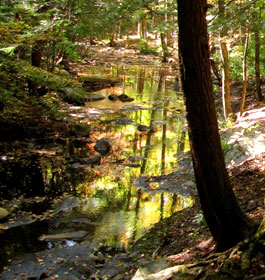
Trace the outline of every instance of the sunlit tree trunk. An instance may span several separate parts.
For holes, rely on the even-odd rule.
[[[259,26],[257,26],[255,30],[255,70],[256,88],[256,93],[258,100],[258,101],[262,102],[263,100],[263,98],[261,89],[261,85],[260,68],[260,37]]]
[[[181,75],[186,107],[191,143],[191,150],[197,187],[201,205],[207,223],[219,250],[224,250],[234,245],[245,238],[250,236],[252,227],[247,217],[242,211],[234,194],[232,188],[225,165],[218,128],[211,78],[209,56],[209,49],[206,18],[207,3],[206,0],[178,0],[179,46],[179,50],[182,58]]]
[[[241,101],[240,108],[240,115],[241,117],[244,111],[245,103],[245,102],[247,91],[247,60],[248,46],[250,34],[249,32],[246,36],[245,43],[244,53],[243,60],[242,68],[243,72],[243,85]]]
[[[166,33],[161,32],[160,35],[161,44],[163,53],[163,57],[162,62],[167,62],[169,54],[167,43],[166,37]]]
[[[144,15],[140,22],[140,38],[145,40],[147,37],[147,22],[145,17]]]
[[[230,83],[229,62],[229,58],[227,46],[226,41],[225,43],[224,38],[226,34],[226,29],[225,31],[224,29],[220,31],[220,49],[222,61],[222,96],[223,110],[223,114],[225,119],[231,114],[233,113],[231,105],[230,94]],[[224,0],[218,0],[219,14],[220,17],[224,17]]]
[[[222,42],[220,46],[221,47],[222,67],[222,94],[223,112],[225,120],[233,111],[232,110],[230,98],[230,82],[229,63],[229,59],[227,47],[226,43]]]
[[[168,16],[166,11],[165,13],[161,19],[160,20],[162,21],[163,27],[160,33],[160,38],[161,44],[163,55],[162,63],[163,62],[167,62],[169,54],[168,47],[167,33],[166,28],[167,28]],[[164,8],[168,9],[167,8],[167,0],[164,0]]]
[[[147,21],[145,15],[142,15],[142,18],[140,22],[140,51],[143,52],[148,49],[147,32]]]

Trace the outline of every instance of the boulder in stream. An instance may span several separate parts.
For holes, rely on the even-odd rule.
[[[145,125],[138,124],[137,126],[137,130],[141,132],[146,132],[150,130],[150,127],[149,127]]]
[[[114,80],[102,78],[92,77],[86,77],[82,79],[82,85],[84,89],[89,92],[97,91],[101,89],[112,87],[116,85],[121,82],[118,80]]]
[[[112,148],[110,143],[109,140],[110,139],[104,138],[100,139],[99,139],[96,144],[94,148],[95,150],[96,151],[102,155],[106,155],[110,152],[111,148]]]
[[[110,94],[108,97],[109,100],[114,101],[118,100],[118,96],[114,94]]]
[[[130,102],[134,101],[134,98],[132,98],[125,94],[122,94],[118,96],[118,99],[123,102]]]

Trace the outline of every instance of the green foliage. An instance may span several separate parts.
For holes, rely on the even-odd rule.
[[[150,55],[158,55],[158,51],[153,48],[152,48],[148,45],[147,40],[143,39],[140,39],[140,50],[141,54]]]
[[[213,6],[209,11],[209,13],[213,18],[209,25],[209,30],[211,33],[212,45],[218,46],[220,39],[225,42],[226,42],[229,49],[230,75],[231,79],[233,80],[242,78],[242,60],[244,49],[244,39],[249,29],[252,33],[257,29],[260,33],[260,44],[261,48],[260,52],[261,56],[261,74],[265,76],[265,70],[263,60],[265,61],[264,53],[264,37],[265,25],[263,20],[265,11],[264,1],[256,1],[246,0],[244,1],[232,1],[228,3],[224,0],[224,12],[220,13],[218,4]],[[248,64],[248,73],[253,76],[255,75],[255,36],[251,34],[248,50],[248,56],[247,60]],[[216,57],[221,55],[219,53],[215,53],[215,60],[220,63],[221,59]]]
[[[202,227],[206,227],[207,225],[205,218],[202,212],[198,213],[197,213],[194,218],[193,222],[197,223],[198,224]]]
[[[233,144],[229,144],[228,145],[227,140],[223,139],[221,139],[221,143],[222,149],[224,153],[225,154],[232,149],[233,149]]]
[[[218,121],[219,123],[219,127],[222,129],[233,128],[235,126],[234,117],[232,116],[228,116],[226,120],[222,119],[219,119]]]

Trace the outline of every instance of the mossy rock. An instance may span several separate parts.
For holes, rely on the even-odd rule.
[[[75,136],[82,137],[89,137],[90,133],[90,126],[86,124],[81,123],[79,124],[74,124],[71,129],[70,133]]]
[[[0,220],[6,218],[9,214],[9,212],[4,208],[0,207]]]
[[[112,87],[116,85],[121,82],[119,80],[115,80],[100,78],[95,77],[91,78],[90,77],[86,77],[81,80],[83,88],[87,91],[89,92],[93,92],[106,88]]]
[[[77,87],[66,87],[59,90],[59,93],[63,101],[67,102],[67,103],[79,106],[84,106],[85,104],[85,102],[92,101],[96,101],[100,100],[105,99],[105,97],[99,94],[95,94],[86,92],[85,90]]]

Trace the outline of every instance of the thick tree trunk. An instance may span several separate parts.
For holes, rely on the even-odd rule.
[[[182,64],[181,70],[182,76],[182,84],[184,92],[188,123],[190,132],[191,148],[197,187],[203,212],[212,235],[217,244],[218,250],[224,250],[234,245],[245,238],[249,236],[252,228],[248,219],[241,210],[234,194],[232,188],[224,162],[224,158],[221,146],[215,107],[214,102],[210,70],[208,36],[207,33],[206,14],[207,6],[206,0],[178,0],[179,44],[179,49],[181,54]]]

